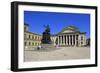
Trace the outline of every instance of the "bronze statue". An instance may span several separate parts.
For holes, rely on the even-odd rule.
[[[51,44],[51,40],[50,36],[51,36],[50,32],[50,28],[48,24],[47,26],[43,26],[45,27],[45,30],[42,35],[42,41],[41,39],[42,44]]]

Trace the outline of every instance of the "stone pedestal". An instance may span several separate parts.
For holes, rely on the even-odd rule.
[[[41,49],[45,50],[49,50],[53,48],[53,49],[56,48],[53,44],[42,44],[41,47]]]

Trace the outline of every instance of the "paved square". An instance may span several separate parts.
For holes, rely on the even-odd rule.
[[[24,51],[24,60],[25,62],[38,61],[43,61],[58,60],[64,60],[79,59],[86,59],[90,58],[90,47],[59,47],[61,48],[57,48],[53,50],[53,49],[48,51],[40,50],[41,51],[35,50],[28,51],[30,50]]]

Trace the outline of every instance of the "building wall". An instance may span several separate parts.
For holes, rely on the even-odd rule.
[[[27,28],[25,29],[24,27],[25,32],[24,30],[24,42],[25,50],[33,50],[34,47],[39,47],[41,44],[41,40],[42,36],[34,33],[28,32],[28,26],[24,26]]]
[[[79,39],[79,46],[85,46],[86,44],[86,38],[85,34],[80,34],[79,37],[78,41]]]
[[[78,33],[78,34],[73,33],[75,34],[65,34],[57,35],[56,38],[58,43],[55,45],[64,46],[62,47],[67,46],[85,46],[86,44],[86,35],[84,34],[79,33],[81,34]],[[54,43],[55,42],[57,41],[53,39]]]
[[[28,31],[28,25],[24,25],[24,30],[25,32]]]
[[[51,40],[53,45],[56,46],[57,38],[57,36],[51,36]]]
[[[24,26],[24,46],[25,46],[25,50],[32,50],[34,47],[38,47],[41,46],[41,39],[42,39],[42,36],[38,34],[34,33],[28,31],[28,26],[27,25]],[[77,40],[75,38],[76,41],[74,45],[71,45],[71,43],[69,42],[70,44],[67,43],[66,45],[64,42],[65,42],[65,38],[61,39],[60,40],[62,43],[59,43],[58,41],[59,39],[58,38],[59,35],[51,36],[51,41],[52,41],[52,43],[54,46],[85,46],[86,45],[86,35],[85,34],[81,34],[81,33],[75,34],[74,32],[73,34],[66,34],[64,32],[62,32],[63,34],[60,35],[60,36],[63,36],[64,37],[65,35],[67,36],[68,35],[71,36],[71,35],[78,35],[78,39]],[[66,37],[66,42],[68,42],[67,37]],[[77,45],[76,45],[76,42],[78,42]],[[66,33],[68,33],[67,31]],[[71,37],[69,39],[71,39]],[[70,31],[69,31],[70,32]]]

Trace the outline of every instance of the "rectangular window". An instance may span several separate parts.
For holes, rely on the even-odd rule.
[[[29,41],[29,47],[31,43]]]
[[[33,45],[34,47],[34,43],[33,41]]]
[[[24,31],[26,31],[26,27],[24,27]]]
[[[80,43],[83,44],[83,42]]]
[[[32,38],[34,39],[34,35]]]
[[[37,36],[36,35],[35,40],[37,40]]]
[[[27,42],[25,42],[24,44],[26,47],[27,43]]]
[[[29,34],[29,38],[30,40],[30,36]]]
[[[26,34],[24,34],[24,39],[26,39]]]
[[[83,40],[83,37],[81,35],[81,40]]]

